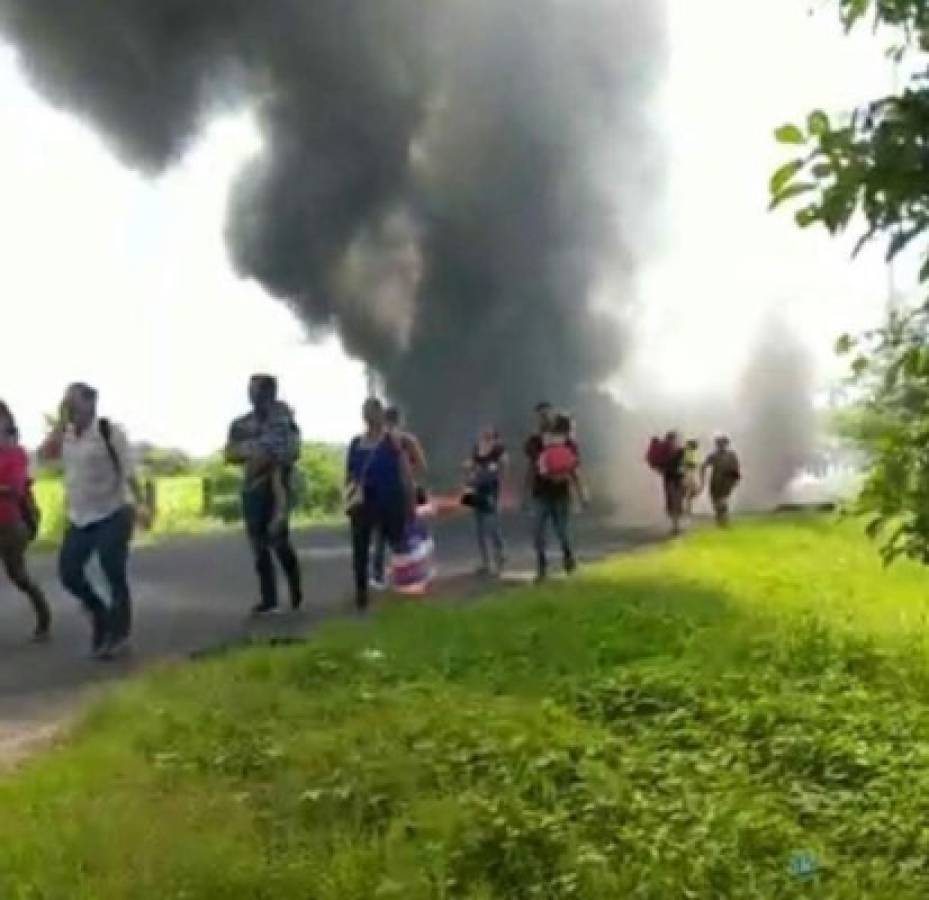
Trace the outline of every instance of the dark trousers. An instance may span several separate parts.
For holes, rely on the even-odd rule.
[[[401,500],[396,503],[384,504],[363,503],[353,511],[350,518],[352,538],[353,564],[357,606],[363,610],[368,604],[369,565],[371,541],[374,536],[382,537],[386,544],[394,546],[402,539],[406,523],[406,510]]]
[[[63,586],[80,601],[93,620],[96,638],[104,633],[115,639],[127,638],[131,629],[131,600],[127,574],[129,553],[133,527],[133,515],[130,507],[125,507],[108,518],[84,527],[68,526],[59,556],[59,574]],[[94,554],[98,558],[110,591],[111,603],[107,606],[87,579],[86,568]]]
[[[49,629],[51,618],[49,607],[43,592],[27,571],[26,554],[28,546],[28,540],[24,526],[18,523],[0,525],[0,560],[12,584],[28,597],[35,614],[37,631],[44,632]]]
[[[550,523],[562,550],[565,569],[571,571],[574,567],[575,561],[570,532],[570,496],[553,496],[535,498],[534,542],[537,556],[538,575],[543,576],[547,573],[547,534]]]
[[[386,576],[387,538],[382,529],[376,528],[373,536],[374,544],[374,548],[372,564],[372,577],[379,582],[385,582]]]
[[[291,542],[288,523],[284,522],[281,528],[272,531],[271,526],[275,511],[274,499],[271,489],[267,488],[243,493],[243,515],[259,582],[261,604],[269,608],[278,606],[277,581],[273,559],[275,555],[287,579],[292,605],[299,606],[302,599],[301,576],[299,561]]]

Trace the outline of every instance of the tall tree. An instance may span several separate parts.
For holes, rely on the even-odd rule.
[[[868,23],[893,37],[888,55],[911,71],[895,93],[867,101],[839,122],[820,109],[811,113],[804,124],[786,124],[775,131],[780,143],[796,148],[797,156],[783,165],[771,176],[772,209],[789,202],[800,205],[794,215],[800,227],[822,226],[834,235],[853,229],[861,229],[856,252],[871,241],[885,242],[888,262],[907,248],[921,255],[920,282],[929,282],[929,69],[925,55],[929,50],[929,2],[925,0],[835,0],[842,21],[848,31]],[[838,350],[851,356],[852,378],[861,401],[861,427],[855,435],[867,452],[871,464],[857,506],[870,517],[868,532],[879,538],[886,562],[905,555],[929,564],[929,299],[891,314],[884,326],[860,336],[840,338]]]

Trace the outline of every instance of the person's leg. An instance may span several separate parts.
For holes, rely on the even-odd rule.
[[[722,528],[728,527],[729,519],[728,496],[723,494],[718,494],[713,497],[713,503],[717,525]]]
[[[475,509],[475,520],[477,540],[480,559],[480,572],[484,574],[490,571],[490,559],[488,547],[488,529],[490,514],[480,509]]]
[[[382,528],[376,528],[374,532],[374,549],[372,565],[372,579],[379,586],[384,586],[386,583],[386,570],[387,540]]]
[[[368,603],[369,571],[368,573],[370,546],[372,531],[372,514],[370,509],[363,505],[355,509],[351,515],[352,554],[356,596],[356,605],[359,610],[366,610]]]
[[[102,570],[108,583],[111,595],[111,642],[115,644],[125,641],[130,636],[132,621],[131,598],[128,580],[128,560],[133,527],[133,513],[128,507],[98,525],[97,550]]]
[[[303,602],[300,562],[292,543],[288,522],[286,518],[279,522],[277,528],[273,534],[273,549],[287,580],[291,602],[293,609],[299,609]]]
[[[80,601],[91,620],[93,630],[92,645],[94,652],[99,651],[107,640],[109,627],[109,617],[107,608],[86,577],[85,570],[90,558],[96,549],[95,526],[80,528],[70,525],[65,534],[59,557],[59,577],[63,587]]]
[[[267,491],[252,491],[243,494],[243,514],[247,533],[251,547],[260,591],[260,603],[252,610],[257,613],[275,610],[278,606],[276,577],[272,560],[270,527],[273,514],[273,496]]]
[[[26,554],[28,543],[24,532],[18,525],[0,526],[0,559],[10,580],[30,600],[36,619],[35,640],[44,640],[49,634],[51,622],[51,613],[43,591],[29,575],[26,563]]]
[[[667,479],[665,485],[667,512],[671,523],[673,536],[679,534],[681,530],[680,525],[682,510],[682,489],[680,483],[672,479]]]
[[[570,495],[553,500],[552,507],[552,521],[562,551],[564,568],[567,573],[572,573],[576,568],[576,562],[572,545],[570,529]]]
[[[498,508],[495,506],[493,510],[489,513],[487,523],[491,545],[493,549],[495,570],[498,575],[502,573],[505,565],[505,545],[502,530],[502,524]]]
[[[537,578],[541,580],[547,576],[546,534],[548,522],[551,515],[550,503],[545,499],[537,497],[534,503],[534,543],[537,559]]]

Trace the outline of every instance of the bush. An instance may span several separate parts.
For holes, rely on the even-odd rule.
[[[204,519],[204,482],[200,476],[177,476],[157,479],[155,483],[157,516],[154,525],[154,531],[161,533],[176,533],[198,528]]]
[[[61,480],[43,478],[36,481],[33,487],[34,494],[42,515],[39,540],[44,543],[55,543],[60,542],[66,528],[67,520],[64,486]]]

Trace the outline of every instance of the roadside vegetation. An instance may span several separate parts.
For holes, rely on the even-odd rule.
[[[142,454],[140,478],[154,500],[155,516],[151,536],[155,537],[213,531],[236,525],[241,521],[240,491],[241,469],[225,466],[219,454],[200,461],[193,460],[176,451],[148,448]],[[296,526],[332,521],[340,516],[343,478],[344,452],[340,447],[317,443],[306,443],[295,476],[296,491],[294,521]],[[50,549],[60,542],[65,526],[64,488],[59,469],[40,469],[34,491],[43,516],[38,544]]]
[[[17,900],[154,900],[249,897],[282,900],[598,898],[749,897],[923,898],[929,894],[929,650],[926,639],[929,576],[905,560],[885,571],[858,524],[816,517],[746,523],[729,533],[706,533],[592,568],[578,580],[501,594],[473,605],[391,604],[373,620],[329,625],[305,646],[254,649],[160,671],[119,689],[90,715],[67,742],[0,782],[0,896]]]

